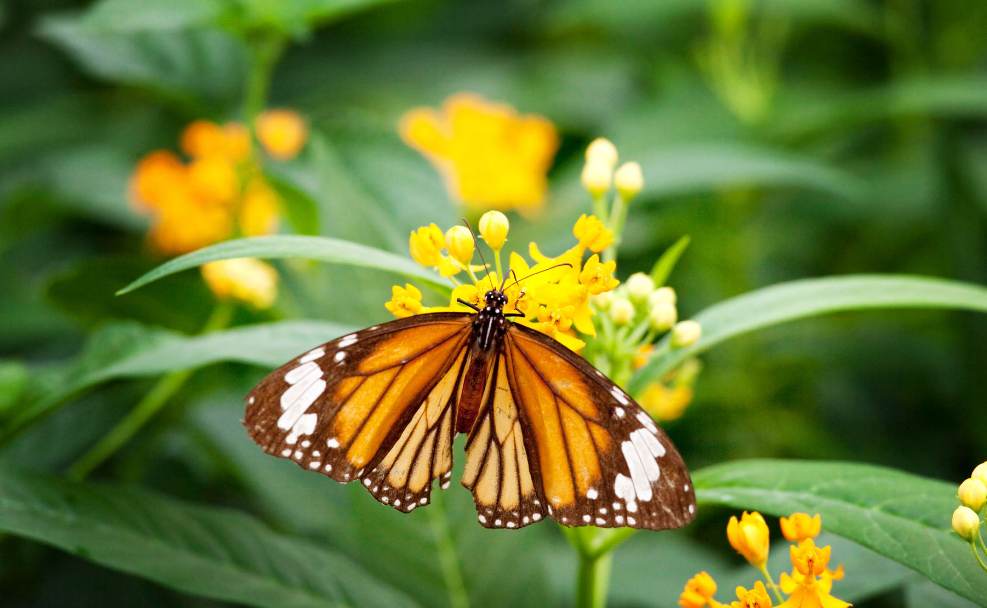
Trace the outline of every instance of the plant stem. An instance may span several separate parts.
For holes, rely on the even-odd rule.
[[[186,369],[169,373],[161,378],[133,409],[91,448],[69,467],[67,474],[70,479],[82,480],[114,454],[134,436],[168,401],[184,384],[194,370]],[[227,303],[219,302],[206,323],[201,334],[220,329],[228,324],[232,313],[232,307]]]
[[[611,214],[609,227],[613,234],[614,243],[603,252],[603,262],[616,261],[617,257],[617,253],[621,240],[622,231],[625,223],[628,211],[628,206],[622,197],[619,194],[614,197],[613,209]]]
[[[982,568],[987,572],[987,566],[981,557],[977,549],[975,542],[971,539],[970,545],[973,552],[977,561]],[[979,537],[979,531],[978,533],[978,539]]]
[[[500,249],[496,249],[494,252],[495,256],[496,272],[497,270],[498,277],[500,277],[502,281],[506,278],[503,273],[502,268],[500,252]]]
[[[448,525],[443,500],[441,494],[434,494],[431,507],[425,511],[429,514],[429,519],[437,549],[443,577],[452,608],[469,608],[469,600],[455,547],[455,543]]]
[[[604,194],[594,198],[593,204],[594,214],[605,226],[608,224],[608,211],[606,203],[606,195]]]
[[[250,68],[243,112],[245,121],[252,122],[255,117],[263,111],[266,106],[273,68],[285,47],[285,39],[280,33],[264,32],[249,40],[250,58]]]
[[[580,554],[580,559],[577,585],[576,608],[605,608],[612,565],[612,553],[607,553],[599,556],[592,556]]]
[[[785,602],[778,588],[775,584],[770,574],[767,569],[766,564],[763,564],[757,568],[761,571],[769,586],[773,591],[776,598],[779,603],[780,604]]]

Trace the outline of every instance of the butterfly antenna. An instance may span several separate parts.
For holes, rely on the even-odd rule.
[[[572,265],[568,263],[561,263],[551,267],[543,269],[539,271],[532,273],[528,275],[522,279],[517,279],[515,274],[515,281],[511,285],[511,286],[538,274],[552,270],[563,266],[572,268]]]
[[[489,282],[490,271],[485,261],[482,254],[482,250],[479,248],[477,239],[475,233],[469,223],[464,217],[462,220],[470,232],[472,236],[474,243],[475,248],[480,255],[482,261],[486,272],[486,276]],[[490,281],[491,286],[494,284]]]

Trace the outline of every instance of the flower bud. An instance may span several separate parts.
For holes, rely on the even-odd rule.
[[[465,267],[469,265],[474,254],[475,246],[472,234],[468,228],[464,226],[454,226],[447,231],[445,235],[446,248],[450,254],[454,259]]]
[[[439,266],[442,259],[441,251],[445,245],[442,231],[434,223],[428,226],[419,228],[418,231],[412,231],[409,241],[409,246],[411,254],[415,261],[424,266]]]
[[[657,289],[648,296],[648,306],[654,306],[659,303],[666,302],[675,305],[677,300],[675,291],[670,287],[665,286]]]
[[[612,290],[590,296],[590,301],[598,310],[608,310],[614,299],[613,292]]]
[[[701,338],[702,330],[700,324],[691,320],[676,323],[672,331],[672,338],[671,343],[673,347],[684,347],[692,345]]]
[[[286,160],[294,158],[304,145],[308,135],[308,130],[304,120],[294,111],[283,109],[272,109],[264,112],[258,116],[255,122],[255,126],[258,139],[269,155],[275,159]]]
[[[273,305],[277,294],[278,274],[274,268],[262,261],[252,258],[238,258],[217,261],[204,264],[201,268],[201,272],[206,282],[216,296],[222,299],[234,299],[250,304],[259,309],[265,309]]]
[[[674,305],[666,302],[660,302],[649,309],[649,323],[654,330],[661,332],[667,331],[675,325],[677,320],[677,311]]]
[[[507,217],[502,213],[498,211],[488,211],[480,217],[479,226],[481,237],[492,249],[496,251],[501,249],[505,243],[509,228],[509,222]]]
[[[608,140],[604,138],[598,138],[590,143],[586,150],[586,163],[600,162],[611,170],[615,167],[618,161],[618,153],[616,147]]]
[[[643,187],[643,177],[640,165],[636,162],[628,162],[617,169],[614,175],[614,184],[624,201],[630,201],[640,192]]]
[[[605,163],[597,160],[591,160],[586,163],[581,174],[581,182],[586,189],[593,197],[598,198],[607,192],[611,184],[612,178],[612,168]]]
[[[987,461],[977,466],[973,471],[970,478],[978,479],[987,485]]]
[[[613,322],[619,325],[624,325],[629,323],[634,319],[635,311],[633,304],[627,298],[615,298],[610,307],[609,313]]]
[[[704,608],[709,605],[711,599],[715,593],[717,588],[715,581],[705,572],[701,572],[687,582],[685,586],[684,590],[680,596],[679,605],[685,608]]]
[[[961,483],[958,490],[958,497],[961,503],[976,512],[981,511],[987,501],[987,486],[979,479],[970,478]]]
[[[958,535],[966,541],[972,543],[976,537],[980,522],[979,515],[967,506],[960,506],[954,512],[952,518],[952,528]]]
[[[817,513],[813,518],[804,513],[795,513],[790,518],[780,517],[780,526],[783,534],[787,540],[794,542],[816,537],[821,532],[821,518]]]
[[[642,302],[648,298],[651,293],[655,291],[655,284],[653,280],[648,274],[638,272],[632,275],[628,279],[626,284],[630,298],[637,303]]]
[[[739,522],[736,516],[732,516],[728,524],[727,534],[730,545],[748,560],[752,565],[763,566],[767,560],[769,548],[770,534],[767,526],[762,516],[757,511],[748,514],[745,510]]]

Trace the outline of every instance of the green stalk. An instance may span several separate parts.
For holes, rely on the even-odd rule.
[[[470,603],[455,546],[455,542],[450,531],[441,494],[435,494],[432,500],[432,505],[426,511],[429,515],[429,519],[437,549],[443,577],[452,608],[469,608]]]
[[[773,591],[776,598],[779,604],[784,603],[784,600],[779,590],[768,571],[765,563],[757,567],[763,575],[768,585]]]
[[[67,474],[70,479],[82,480],[102,464],[130,440],[155,414],[159,412],[173,395],[183,386],[194,370],[187,369],[169,373],[161,378],[131,411],[91,448],[69,467]],[[232,312],[232,307],[227,303],[222,302],[217,304],[201,333],[206,333],[220,329],[228,325]]]
[[[617,194],[614,198],[613,209],[609,219],[611,220],[609,227],[613,234],[614,243],[603,252],[603,262],[616,261],[617,257],[617,253],[621,240],[622,231],[626,222],[629,207],[620,194]]]
[[[250,53],[250,68],[244,104],[244,119],[250,122],[266,108],[272,74],[275,65],[286,45],[286,41],[282,34],[264,32],[248,40]]]

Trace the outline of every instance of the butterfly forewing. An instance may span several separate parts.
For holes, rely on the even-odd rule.
[[[438,313],[402,319],[345,336],[310,351],[272,373],[250,393],[244,423],[251,437],[268,453],[293,460],[299,465],[345,482],[360,478],[378,499],[401,510],[427,502],[432,480],[444,475],[446,483],[451,466],[452,435],[455,424],[455,404],[473,315],[462,313]]]
[[[695,498],[687,468],[671,442],[648,415],[618,387],[586,361],[551,338],[523,326],[511,325],[504,336],[507,378],[520,419],[533,478],[541,483],[535,492],[545,501],[547,514],[564,525],[625,526],[650,529],[678,528],[692,520],[695,512]]]

